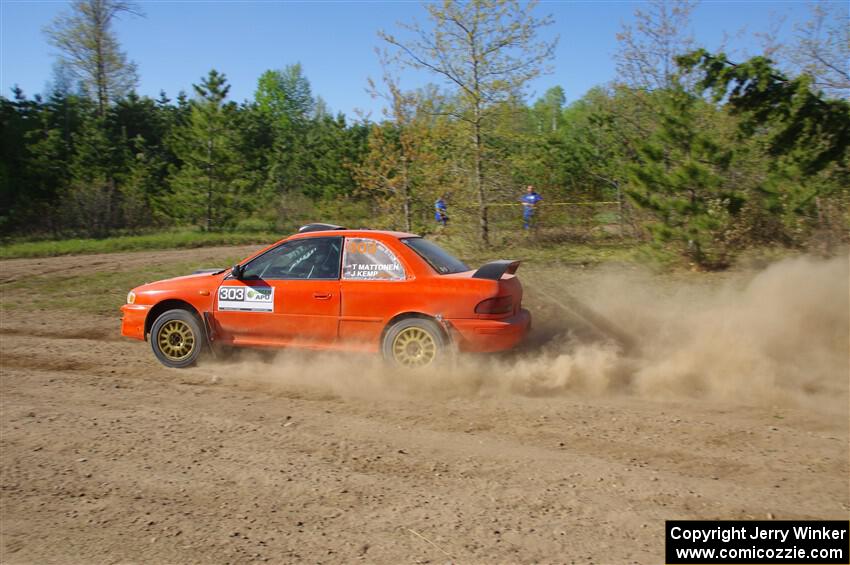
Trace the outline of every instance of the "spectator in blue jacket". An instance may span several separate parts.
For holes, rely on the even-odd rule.
[[[435,210],[435,219],[438,224],[445,228],[449,220],[447,212],[446,195],[441,195],[436,201],[434,206]]]
[[[521,197],[520,200],[523,206],[523,225],[524,229],[528,229],[532,226],[534,213],[537,206],[543,199],[541,195],[535,191],[533,185],[528,185],[526,194]]]

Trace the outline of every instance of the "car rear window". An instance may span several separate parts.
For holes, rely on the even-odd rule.
[[[400,241],[412,249],[430,265],[438,274],[451,274],[471,270],[467,265],[434,243],[421,237],[414,238],[405,238]]]

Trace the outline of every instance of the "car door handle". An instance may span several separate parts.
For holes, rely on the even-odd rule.
[[[319,293],[317,292],[312,294],[315,299],[323,300],[327,300],[331,298],[333,294],[329,293]]]

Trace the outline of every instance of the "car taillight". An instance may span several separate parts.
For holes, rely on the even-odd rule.
[[[477,305],[474,311],[479,314],[503,314],[511,312],[513,308],[512,296],[501,296],[484,300]]]

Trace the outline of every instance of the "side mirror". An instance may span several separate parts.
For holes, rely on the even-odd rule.
[[[237,264],[232,267],[231,274],[231,276],[238,280],[241,280],[243,276],[244,272],[244,266]]]

